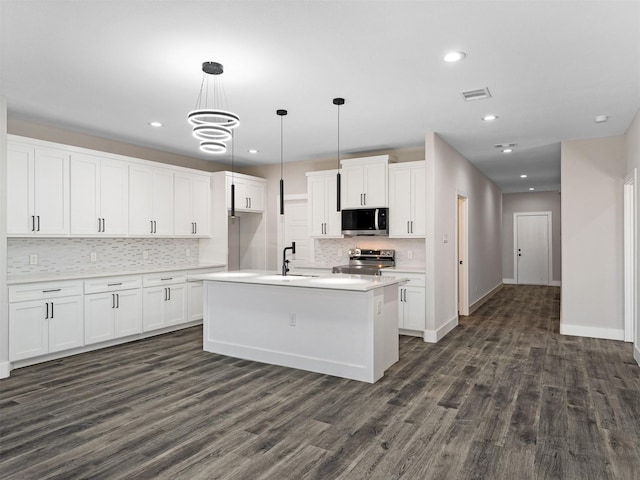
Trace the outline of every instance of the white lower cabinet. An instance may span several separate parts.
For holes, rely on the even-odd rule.
[[[136,334],[142,333],[142,297],[140,289],[108,292],[85,295],[85,344],[91,344]]]
[[[407,279],[407,283],[398,287],[398,315],[399,329],[404,332],[406,330],[422,333],[426,328],[426,296],[425,289],[426,279],[424,274],[389,271],[383,271],[381,275],[392,277],[403,277]]]
[[[204,311],[203,306],[203,282],[188,282],[188,321],[194,321],[203,319],[203,315]]]
[[[68,282],[64,284],[47,283],[43,284],[32,284],[21,286],[13,286],[9,288],[9,361],[15,361],[30,358],[83,346],[84,339],[83,330],[83,311],[82,282]],[[62,296],[70,293],[77,293],[76,295]],[[16,299],[25,299],[25,301],[11,301]]]
[[[187,287],[187,272],[166,272],[168,273],[145,275],[143,279],[143,322],[143,331],[145,332],[187,322],[187,302],[188,298]]]

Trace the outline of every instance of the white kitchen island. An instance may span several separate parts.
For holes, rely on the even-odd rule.
[[[204,332],[203,347],[205,351],[266,363],[290,367],[372,383],[381,378],[385,370],[399,360],[398,333],[398,285],[404,279],[375,276],[329,275],[314,277],[273,275],[267,272],[245,271],[233,271],[196,275],[192,279],[204,281]]]

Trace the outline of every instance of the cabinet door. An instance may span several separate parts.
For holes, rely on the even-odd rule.
[[[121,161],[102,159],[100,170],[100,194],[99,198],[100,212],[104,230],[102,233],[108,235],[126,235],[128,232],[128,164]]]
[[[58,298],[51,301],[50,316],[48,321],[49,329],[49,352],[51,353],[83,346],[84,342],[84,330],[83,297],[81,296]]]
[[[167,287],[168,289],[168,299],[165,303],[165,321],[166,325],[174,325],[184,323],[187,321],[187,301],[188,297],[186,284],[175,284]]]
[[[412,177],[410,169],[395,169],[390,172],[389,179],[389,218],[390,222],[389,235],[396,237],[405,237],[410,236],[411,219]]]
[[[164,313],[164,306],[166,295],[166,287],[149,287],[143,289],[143,331],[145,332],[161,328],[165,326]]]
[[[34,357],[48,353],[48,319],[46,319],[48,312],[48,304],[44,301],[39,300],[35,301],[10,303],[9,308],[9,360],[14,361]]]
[[[199,175],[195,175],[192,180],[192,192],[193,214],[193,220],[196,224],[195,233],[198,237],[207,237],[211,235],[211,198],[210,177]]]
[[[99,293],[97,294],[85,295],[84,299],[85,311],[84,334],[84,340],[86,345],[109,340],[114,338],[114,321],[113,319],[115,307],[115,293]]]
[[[235,210],[244,210],[248,209],[248,202],[246,194],[246,184],[244,179],[240,178],[236,175],[229,175],[226,177],[227,195],[227,209],[231,209],[231,187],[232,183],[234,186]]]
[[[33,209],[33,166],[34,148],[22,145],[9,143],[7,149],[7,180],[6,184],[7,190],[7,234],[34,234],[32,221]]]
[[[142,295],[140,289],[134,290],[116,291],[116,308],[114,311],[114,337],[117,338],[137,334],[142,332]]]
[[[341,170],[341,209],[360,208],[364,207],[364,194],[365,190],[364,179],[364,167],[361,165],[351,165],[343,166]]]
[[[36,233],[50,235],[69,235],[69,155],[63,151],[52,150],[36,148],[34,159],[34,182],[33,186],[34,200],[34,213],[36,217]]]
[[[168,236],[173,235],[174,212],[173,175],[173,171],[162,169],[154,169],[152,195],[153,215],[152,219],[156,222],[154,226],[156,235]]]
[[[388,206],[387,191],[387,176],[388,164],[385,162],[373,162],[375,163],[365,164],[363,170],[365,188],[364,189],[363,203],[367,208],[384,207]]]
[[[192,179],[190,175],[182,174],[176,174],[174,180],[174,235],[186,236],[194,234],[194,217],[193,212],[194,200],[192,197]]]
[[[203,282],[190,282],[188,285],[188,321],[195,321],[203,319]]]
[[[132,235],[138,235],[149,236],[153,235],[152,216],[152,199],[153,177],[152,170],[147,167],[132,164],[129,168],[129,233]]]
[[[325,227],[325,237],[342,237],[342,216],[341,211],[337,211],[337,181],[335,175],[331,175],[324,178],[326,187],[325,192],[325,204],[326,208]]]
[[[425,330],[425,317],[426,313],[425,304],[425,288],[421,287],[404,286],[404,300],[402,303],[404,310],[404,321],[403,328],[414,330]]]
[[[411,170],[412,182],[411,190],[412,192],[412,223],[412,236],[425,237],[426,233],[426,172],[425,168],[417,168]]]
[[[94,157],[73,154],[70,161],[70,212],[71,234],[78,235],[94,235],[99,233],[101,229],[99,222],[100,213],[99,209],[100,187],[100,160]]]
[[[264,184],[260,182],[253,182],[249,181],[246,185],[246,190],[245,192],[248,199],[248,209],[252,211],[264,211],[264,201],[265,191]]]
[[[326,183],[325,176],[308,176],[307,188],[308,196],[308,228],[310,237],[320,237],[324,236],[326,220],[327,203],[326,200]]]

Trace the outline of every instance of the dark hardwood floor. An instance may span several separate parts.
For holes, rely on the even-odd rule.
[[[7,479],[385,479],[612,479],[631,480],[640,478],[640,369],[633,360],[631,344],[559,335],[559,287],[507,286],[438,344],[427,344],[416,338],[401,337],[401,358],[378,383],[370,384],[203,353],[200,327],[12,371],[11,377],[0,382],[0,478]]]

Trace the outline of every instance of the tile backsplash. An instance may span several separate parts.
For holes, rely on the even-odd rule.
[[[73,274],[121,272],[179,266],[197,265],[199,256],[199,243],[198,239],[148,238],[8,238],[7,246],[8,252],[8,264],[7,273],[9,279],[40,274]],[[29,258],[33,255],[37,255],[37,264],[31,266]],[[91,261],[91,254],[95,254],[95,262]],[[188,249],[190,256],[186,255]]]
[[[396,265],[405,267],[409,266],[424,267],[426,263],[426,250],[425,239],[396,239],[383,236],[377,237],[369,237],[360,236],[356,237],[349,237],[334,239],[315,239],[314,248],[314,261],[319,264],[332,266],[348,264],[348,250],[353,248],[372,249],[394,249],[396,253]],[[413,258],[408,259],[410,251]]]

